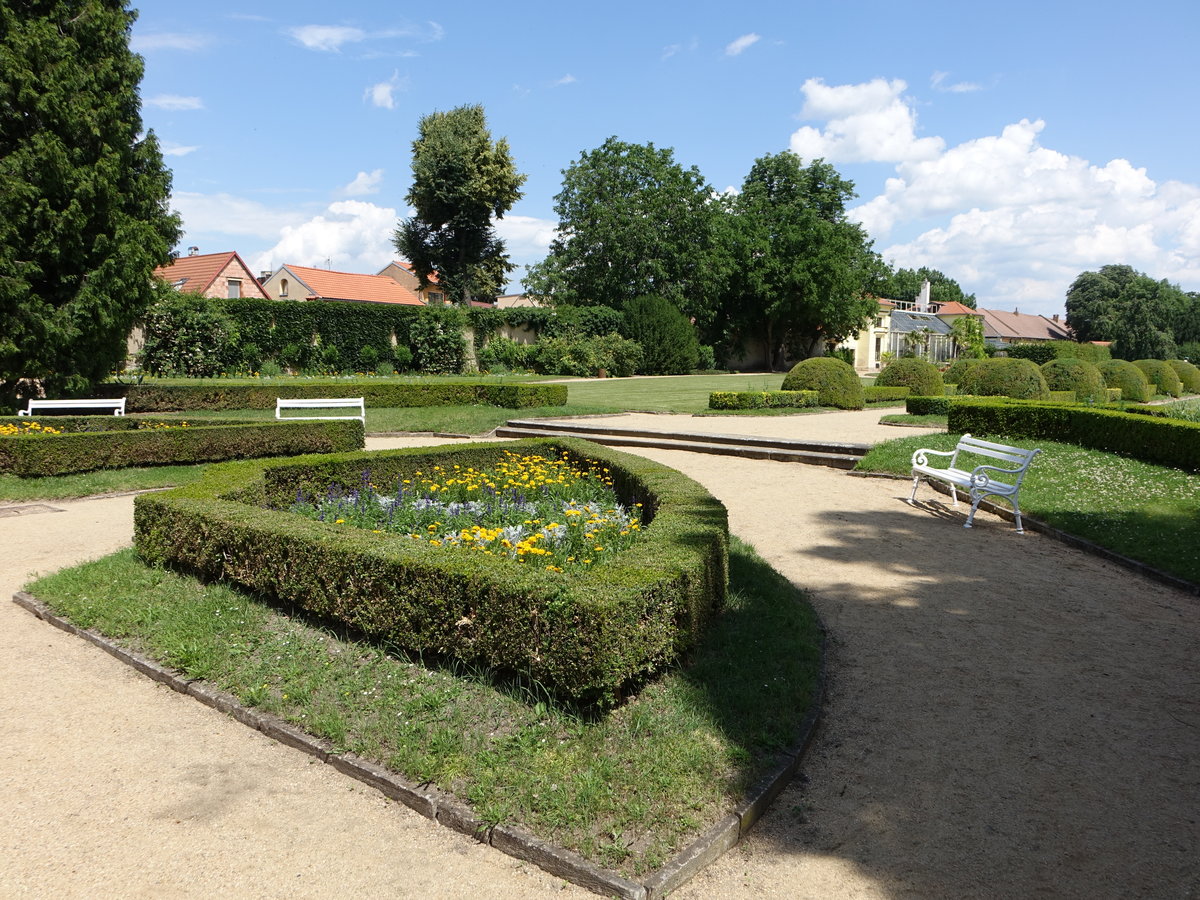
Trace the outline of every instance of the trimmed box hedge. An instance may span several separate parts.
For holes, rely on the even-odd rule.
[[[911,388],[904,386],[889,386],[869,385],[863,387],[863,394],[865,403],[870,404],[897,403],[907,400],[911,393]]]
[[[726,508],[694,480],[662,465],[582,440],[531,440],[227,464],[211,468],[202,481],[166,492],[140,495],[135,502],[135,547],[146,562],[173,565],[208,579],[228,579],[252,591],[339,621],[387,644],[417,653],[464,660],[534,680],[562,699],[602,707],[616,702],[631,686],[673,662],[692,647],[725,599],[728,576],[728,526]],[[644,527],[638,541],[597,568],[560,574],[495,556],[432,547],[407,537],[321,523],[287,511],[300,489],[313,496],[334,484],[358,486],[369,469],[372,481],[383,486],[436,464],[488,469],[508,451],[557,457],[564,452],[576,464],[607,468],[622,503],[642,502]]]
[[[1114,410],[1040,403],[1036,401],[1001,401],[981,399],[959,400],[949,406],[948,431],[978,435],[999,435],[1022,438],[1042,438],[1125,455],[1146,461],[1192,471],[1200,470],[1200,423]]]
[[[361,421],[246,422],[211,420],[183,427],[177,422],[139,419],[131,416],[99,417],[57,416],[33,419],[66,433],[6,436],[0,437],[0,472],[26,477],[52,476],[128,467],[195,463],[358,450],[364,446],[364,433]],[[30,422],[28,418],[2,417],[0,424]],[[152,422],[155,427],[139,428],[141,422]]]
[[[398,408],[461,405],[485,405],[516,409],[564,405],[567,401],[567,386],[562,384],[503,384],[472,382],[401,383],[343,381],[309,381],[261,385],[223,385],[217,384],[171,385],[142,384],[138,385],[108,384],[99,386],[97,393],[105,398],[125,396],[129,412],[163,412],[192,410],[275,409],[277,399],[328,398],[363,396],[368,408]]]
[[[719,391],[710,393],[708,407],[715,410],[731,410],[777,408],[793,408],[814,407],[818,405],[819,392],[810,390],[788,391]]]

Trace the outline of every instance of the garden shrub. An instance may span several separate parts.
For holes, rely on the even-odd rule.
[[[934,365],[926,360],[918,358],[901,358],[892,362],[880,372],[875,381],[876,387],[907,387],[911,394],[925,396],[937,396],[944,393],[944,385],[942,375]]]
[[[949,407],[948,430],[953,433],[964,432],[979,436],[996,435],[1014,438],[1042,438],[1125,455],[1151,462],[1192,471],[1200,470],[1200,424],[1159,416],[1087,407],[982,399],[957,400]]]
[[[1145,374],[1155,393],[1177,397],[1182,395],[1182,384],[1174,369],[1163,360],[1153,359],[1134,360],[1133,364]]]
[[[1010,359],[1023,359],[1031,361],[1040,366],[1057,358],[1057,354],[1051,342],[1047,341],[1012,343],[1005,348]]]
[[[391,349],[390,357],[396,371],[403,372],[411,371],[413,367],[414,358],[411,350],[403,344],[399,344]]]
[[[708,405],[710,409],[723,410],[814,407],[818,405],[818,391],[781,391],[750,391],[730,392],[720,391],[710,393]]]
[[[1123,400],[1133,402],[1146,402],[1151,399],[1152,391],[1149,381],[1143,371],[1132,363],[1124,360],[1110,360],[1097,365],[1107,386],[1121,390]]]
[[[696,368],[701,371],[711,371],[716,369],[716,360],[715,349],[710,345],[700,345]]]
[[[621,333],[625,338],[635,341],[642,347],[643,354],[638,373],[653,375],[687,375],[696,367],[699,356],[699,343],[694,327],[688,318],[673,304],[665,298],[656,296],[644,296],[630,300],[624,305],[623,314],[624,318]]]
[[[951,396],[938,396],[932,397],[910,396],[905,399],[906,413],[913,415],[947,415],[952,401]],[[959,398],[955,397],[954,402]]]
[[[954,361],[946,372],[942,374],[943,383],[947,385],[951,384],[958,385],[964,373],[984,361],[983,360],[971,358],[959,358]]]
[[[864,402],[868,404],[896,404],[905,400],[912,393],[908,387],[900,386],[882,386],[874,385],[863,387]]]
[[[1181,382],[1183,392],[1189,394],[1200,394],[1200,368],[1185,360],[1177,359],[1171,359],[1166,362],[1175,372]]]
[[[535,345],[522,343],[502,336],[491,337],[483,350],[479,352],[477,359],[481,371],[525,371],[534,369],[534,357]]]
[[[363,448],[363,427],[360,421],[246,422],[208,420],[184,425],[181,421],[147,420],[130,416],[84,417],[57,416],[42,421],[64,433],[0,437],[0,472],[26,477],[52,476],[137,466],[184,464],[262,457],[341,452]],[[0,419],[0,424],[30,422],[29,418]]]
[[[464,369],[466,358],[466,345],[462,330],[462,318],[457,309],[450,309],[418,317],[410,326],[409,339],[416,366],[419,371],[435,374],[460,374]]]
[[[243,462],[212,467],[200,482],[167,492],[144,494],[135,500],[135,544],[140,557],[152,564],[171,564],[209,579],[226,579],[265,596],[296,605],[317,616],[341,622],[390,646],[435,657],[457,659],[530,678],[561,698],[585,704],[612,705],[631,686],[671,664],[694,646],[726,596],[728,573],[726,508],[695,481],[658,463],[587,442],[562,439],[475,444],[276,461]],[[622,504],[642,503],[644,529],[638,541],[598,567],[561,573],[495,556],[431,546],[408,537],[318,522],[286,511],[300,491],[315,497],[336,483],[352,489],[366,477],[388,486],[436,464],[487,471],[507,451],[557,458],[608,472]]]
[[[486,405],[507,408],[523,408],[564,405],[567,401],[567,386],[550,384],[497,384],[474,382],[440,383],[402,383],[346,380],[333,382],[295,381],[290,383],[241,385],[216,383],[179,385],[140,384],[136,385],[111,383],[97,386],[96,395],[108,398],[126,396],[128,411],[137,413],[200,410],[275,409],[277,398],[331,398],[363,396],[367,408],[398,408],[459,405]]]
[[[958,392],[982,396],[1005,396],[1017,399],[1049,399],[1049,388],[1038,366],[1026,359],[994,358],[980,361],[962,374],[958,384]]]
[[[381,357],[379,350],[370,345],[365,345],[358,351],[358,365],[360,370],[364,372],[374,372],[380,361]]]
[[[166,376],[209,377],[242,368],[238,347],[239,331],[234,321],[203,298],[183,295],[157,305],[147,314],[143,325],[144,343],[140,356],[140,367],[151,374]]]
[[[1051,391],[1074,391],[1076,401],[1085,403],[1106,402],[1106,383],[1099,369],[1093,364],[1077,358],[1062,357],[1051,360],[1041,366],[1042,373]]]
[[[538,371],[545,374],[595,377],[601,369],[614,376],[625,377],[633,375],[641,361],[642,349],[639,344],[614,333],[595,337],[553,337],[540,340],[533,346],[532,359]]]
[[[784,378],[782,389],[786,391],[813,390],[818,391],[819,405],[845,409],[862,409],[865,403],[862,383],[852,367],[840,359],[829,357],[814,357],[803,361],[794,366]]]

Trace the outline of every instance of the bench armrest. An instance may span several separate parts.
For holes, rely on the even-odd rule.
[[[1005,468],[992,465],[979,465],[972,470],[970,478],[972,487],[976,489],[987,487],[990,483],[991,479],[984,470],[989,470],[1003,474],[1011,474],[1015,475],[1023,473],[1027,465],[1012,469]],[[1005,486],[1012,487],[1010,484]]]
[[[912,466],[924,466],[928,465],[928,461],[927,456],[932,455],[950,457],[954,457],[954,451],[939,451],[925,448],[914,451],[912,458]]]

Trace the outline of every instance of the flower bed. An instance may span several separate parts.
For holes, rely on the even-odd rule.
[[[146,420],[131,416],[56,416],[51,424],[25,418],[0,418],[0,472],[25,477],[52,476],[135,466],[164,465],[355,450],[363,448],[364,434],[360,421],[249,422],[208,420],[202,425],[178,421]]]
[[[214,467],[203,481],[168,492],[140,495],[135,504],[135,546],[146,561],[174,564],[207,578],[226,578],[255,591],[339,621],[400,649],[466,660],[527,677],[562,698],[586,704],[611,705],[640,680],[663,668],[691,648],[724,599],[727,580],[727,517],[723,506],[697,483],[663,465],[586,442],[566,439],[474,444],[266,462],[250,462]],[[402,534],[319,521],[289,510],[298,496],[323,497],[334,484],[346,491],[361,484],[365,468],[376,485],[413,482],[440,465],[445,472],[491,472],[504,465],[509,453],[567,462],[571,467],[608,477],[617,502],[627,510],[642,504],[637,538],[618,553],[603,555],[604,565],[577,563],[570,566],[520,564],[507,553],[459,552]]]

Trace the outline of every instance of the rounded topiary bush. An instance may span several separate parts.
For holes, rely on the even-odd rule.
[[[1084,403],[1106,402],[1106,381],[1097,366],[1084,360],[1072,358],[1060,358],[1049,361],[1041,366],[1042,373],[1051,391],[1074,391],[1077,401]]]
[[[672,375],[689,374],[696,366],[699,355],[699,343],[694,327],[688,317],[667,299],[655,296],[645,296],[630,300],[624,305],[622,335],[641,345],[643,352],[642,362],[638,370],[641,374],[658,375]]]
[[[1163,360],[1151,359],[1135,360],[1134,365],[1143,371],[1156,393],[1177,397],[1182,395],[1182,384],[1174,369]]]
[[[985,396],[1004,396],[1016,399],[1049,400],[1050,390],[1038,366],[1028,359],[995,358],[981,361],[964,373],[958,384],[958,393]]]
[[[945,393],[942,375],[933,364],[921,358],[900,358],[892,362],[881,371],[875,382],[876,386],[885,387],[908,387],[912,396],[941,396]]]
[[[985,360],[974,358],[959,358],[954,361],[946,372],[942,373],[942,380],[944,384],[959,384],[964,373]]]
[[[1185,360],[1179,359],[1166,360],[1182,383],[1183,392],[1189,394],[1200,394],[1200,368]]]
[[[1151,386],[1144,372],[1133,363],[1123,360],[1110,360],[1100,364],[1098,367],[1107,386],[1111,388],[1119,388],[1122,392],[1122,400],[1134,402],[1147,402],[1152,394]]]
[[[815,357],[803,361],[794,366],[785,377],[782,387],[784,391],[814,390],[818,392],[818,405],[844,409],[862,409],[865,404],[862,384],[852,366],[839,359],[831,357]]]

